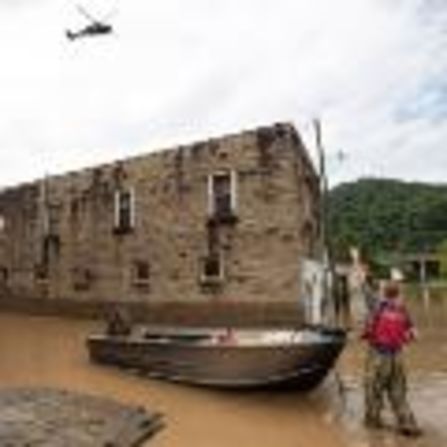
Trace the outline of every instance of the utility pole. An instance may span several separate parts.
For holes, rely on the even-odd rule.
[[[313,123],[314,125],[316,141],[316,146],[318,154],[319,172],[320,194],[321,192],[320,205],[320,240],[321,252],[323,256],[327,256],[328,244],[328,224],[327,220],[328,216],[328,205],[327,201],[328,195],[328,182],[326,172],[326,160],[325,153],[322,141],[321,123],[319,119],[314,119]]]
[[[320,252],[322,257],[323,267],[323,288],[324,300],[328,300],[331,294],[331,289],[329,281],[329,277],[331,270],[331,266],[328,233],[328,182],[326,172],[326,160],[324,148],[322,142],[321,121],[316,117],[313,122],[315,132],[316,144],[318,155],[319,168],[320,200],[320,226]]]

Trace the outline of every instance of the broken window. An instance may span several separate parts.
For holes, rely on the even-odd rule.
[[[120,232],[127,232],[131,231],[134,227],[135,216],[134,195],[134,190],[132,189],[122,191],[117,191],[115,195],[115,220],[114,225],[115,231]]]
[[[222,222],[234,220],[236,215],[236,174],[234,170],[230,172],[221,172],[209,176],[208,185],[208,192],[209,214],[212,219]]]

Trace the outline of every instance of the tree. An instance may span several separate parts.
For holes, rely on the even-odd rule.
[[[447,237],[447,185],[439,185],[420,183],[409,183],[397,180],[381,179],[362,179],[355,182],[338,185],[329,192],[329,229],[335,255],[342,258],[348,247],[354,245],[369,253],[370,259],[392,254],[405,254],[421,252],[437,252],[437,248]]]

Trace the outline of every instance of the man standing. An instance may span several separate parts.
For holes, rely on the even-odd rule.
[[[363,337],[368,342],[369,346],[366,364],[365,379],[365,424],[370,427],[377,428],[382,427],[381,414],[385,397],[389,400],[397,421],[399,433],[409,436],[417,436],[421,434],[407,400],[407,391],[406,374],[402,358],[403,346],[414,338],[414,328],[400,295],[399,286],[396,282],[388,282],[384,288],[383,295],[368,318],[364,328]]]

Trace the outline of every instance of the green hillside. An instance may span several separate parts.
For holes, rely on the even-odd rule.
[[[355,182],[342,184],[332,189],[329,194],[329,216],[330,230],[334,253],[340,259],[346,258],[350,246],[355,245],[361,247],[362,251],[373,257],[393,253],[406,253],[418,251],[436,251],[443,241],[447,241],[447,185],[439,185],[419,183],[409,183],[395,180],[363,179]]]

